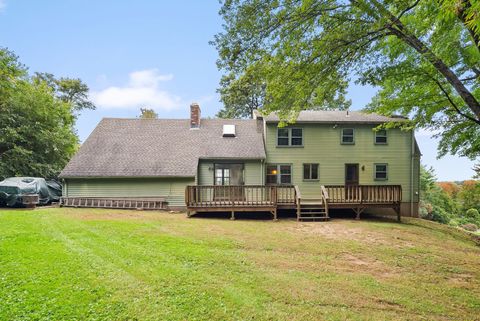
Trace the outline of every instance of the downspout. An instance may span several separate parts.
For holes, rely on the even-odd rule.
[[[414,131],[412,128],[411,143],[411,166],[410,185],[410,216],[413,217],[413,202],[414,188],[413,184],[414,176],[414,158],[415,144],[414,146],[415,140]]]
[[[261,162],[261,185],[266,185],[264,184],[265,182],[265,174],[264,161],[266,160],[262,159]]]

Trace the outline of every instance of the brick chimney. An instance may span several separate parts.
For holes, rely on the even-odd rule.
[[[201,115],[201,111],[199,106],[198,103],[192,103],[190,106],[190,128],[192,129],[196,128],[200,128]]]

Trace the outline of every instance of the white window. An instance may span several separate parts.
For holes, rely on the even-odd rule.
[[[343,129],[342,130],[341,143],[344,144],[353,144],[355,143],[354,138],[354,129],[352,128],[345,128]]]
[[[377,180],[388,180],[388,164],[374,164],[374,179]]]
[[[292,174],[291,165],[287,164],[269,164],[268,166],[267,164],[266,183],[269,184],[291,184],[292,180]]]
[[[303,129],[301,128],[278,128],[277,131],[277,146],[303,146]]]
[[[319,166],[319,164],[303,164],[303,179],[306,180],[318,180],[319,178],[318,170]]]
[[[375,132],[375,144],[387,144],[387,131],[384,129],[383,129]]]

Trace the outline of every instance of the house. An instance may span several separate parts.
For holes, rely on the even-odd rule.
[[[190,119],[129,119],[105,118],[99,124],[60,174],[64,182],[63,205],[68,206],[187,209],[189,214],[205,211],[226,211],[234,213],[240,211],[269,211],[276,217],[277,209],[295,209],[299,218],[328,218],[328,211],[334,208],[352,208],[359,216],[362,211],[383,208],[398,215],[418,216],[420,154],[413,132],[398,129],[374,130],[380,124],[393,121],[398,122],[406,119],[352,111],[301,111],[294,125],[279,128],[279,119],[276,115],[262,116],[258,113],[250,120],[202,119],[199,104],[191,104]]]

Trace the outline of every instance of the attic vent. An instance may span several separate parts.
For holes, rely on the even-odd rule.
[[[223,125],[223,137],[235,137],[236,135],[236,130],[235,125]]]

